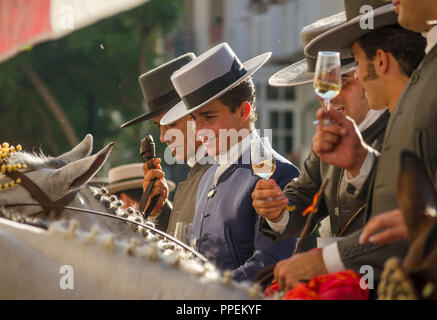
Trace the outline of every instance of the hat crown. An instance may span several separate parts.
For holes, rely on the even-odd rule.
[[[139,77],[139,81],[145,101],[151,111],[162,108],[167,104],[172,103],[176,104],[179,100],[170,78],[173,73],[188,63],[195,59],[194,53],[187,53],[158,67],[143,74]]]
[[[362,11],[363,6],[369,6],[375,9],[382,6],[387,5],[388,3],[382,0],[344,0],[344,6],[346,14],[347,21],[348,21],[366,12]]]
[[[143,164],[141,163],[134,163],[132,164],[122,165],[117,167],[111,168],[108,172],[108,181],[110,185],[118,182],[123,181],[134,179],[142,179],[144,175],[143,170]]]
[[[244,67],[230,46],[226,43],[221,43],[200,55],[194,60],[183,67],[174,73],[171,79],[176,90],[181,97],[183,97],[195,91],[205,85],[229,72],[236,63],[241,70]]]

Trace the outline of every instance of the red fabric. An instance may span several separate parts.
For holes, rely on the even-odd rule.
[[[13,1],[9,0],[0,0],[0,57],[10,51],[20,49],[27,43],[34,38],[38,37],[51,31],[50,10],[50,0],[17,0]]]
[[[300,283],[286,293],[283,298],[285,300],[368,300],[369,296],[369,290],[360,288],[360,275],[351,270],[344,271],[315,277],[308,283]],[[266,297],[272,297],[274,293],[280,289],[274,280],[271,285],[266,288],[265,293]]]

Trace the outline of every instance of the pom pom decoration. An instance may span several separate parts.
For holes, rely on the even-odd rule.
[[[22,151],[22,146],[20,145],[15,146],[11,145],[7,142],[3,142],[0,146],[0,171],[3,175],[7,172],[10,173],[22,169],[27,169],[27,165],[18,163],[14,164],[8,163],[8,159],[11,154]],[[12,188],[23,181],[19,178],[14,181],[11,181],[2,185],[0,183],[0,191]]]

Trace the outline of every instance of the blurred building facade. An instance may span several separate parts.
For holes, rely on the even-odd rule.
[[[200,54],[221,42],[228,42],[243,62],[267,51],[273,52],[270,61],[253,76],[256,84],[258,118],[257,129],[272,129],[273,146],[280,153],[300,166],[311,146],[311,140],[315,129],[313,123],[318,104],[311,84],[292,88],[276,88],[268,85],[268,78],[282,68],[300,60],[304,57],[300,34],[303,27],[323,17],[343,11],[344,0],[185,0],[186,13],[180,28],[165,41],[163,51],[174,56],[190,51]]]

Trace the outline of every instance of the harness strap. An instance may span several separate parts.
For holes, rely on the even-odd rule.
[[[40,187],[36,184],[29,178],[20,171],[15,171],[11,172],[5,172],[4,174],[13,180],[21,179],[21,185],[29,192],[33,199],[37,201],[46,212],[54,211],[58,213],[63,210],[58,208],[49,207],[46,205],[56,205],[63,206],[69,204],[73,199],[76,196],[77,190],[75,190],[69,193],[64,197],[56,201],[52,201]]]

